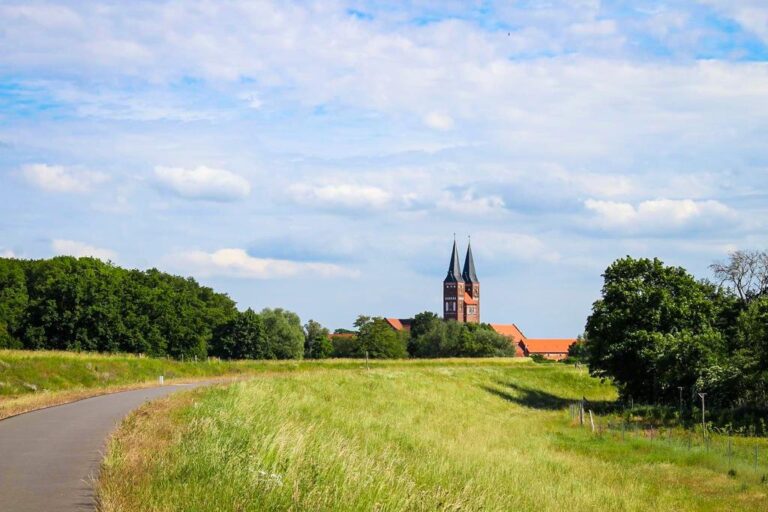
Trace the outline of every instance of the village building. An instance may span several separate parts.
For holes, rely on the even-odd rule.
[[[461,268],[457,244],[454,239],[447,275],[443,281],[443,320],[470,323],[480,323],[480,282],[477,276],[471,245],[468,244],[463,266]],[[516,324],[493,324],[489,324],[497,333],[507,337],[515,348],[515,357],[529,357],[537,354],[548,359],[559,360],[567,358],[568,349],[577,340],[572,338],[553,338],[541,339],[527,338]],[[386,318],[387,323],[396,331],[410,331],[412,319]]]

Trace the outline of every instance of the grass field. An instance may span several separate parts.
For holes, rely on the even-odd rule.
[[[608,435],[598,436],[571,423],[566,401],[584,396],[593,401],[612,401],[616,390],[571,367],[505,360],[456,360],[415,364],[393,363],[372,369],[324,367],[311,372],[270,373],[231,385],[199,390],[149,404],[129,417],[112,439],[103,467],[99,491],[102,511],[335,510],[504,510],[529,511],[768,510],[767,487],[755,473],[730,476],[705,456],[661,447],[642,438],[623,443]]]
[[[95,395],[140,387],[157,385],[159,376],[163,375],[166,382],[196,380],[217,377],[234,377],[263,372],[297,372],[331,368],[342,369],[354,369],[364,367],[364,362],[352,360],[312,361],[227,361],[213,360],[184,362],[164,359],[157,359],[127,354],[106,354],[45,351],[0,350],[0,419],[43,407],[65,403]],[[384,361],[372,361],[368,364],[375,369],[404,364],[416,366],[432,363],[415,360],[406,362]]]

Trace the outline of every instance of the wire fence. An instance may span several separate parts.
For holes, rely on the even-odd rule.
[[[705,465],[715,470],[725,472],[731,476],[742,475],[752,475],[764,484],[768,484],[768,439],[761,437],[752,437],[736,435],[726,430],[714,428],[706,424],[688,428],[682,423],[661,425],[656,422],[646,421],[635,417],[626,411],[620,414],[604,416],[597,415],[584,400],[570,404],[569,412],[572,425],[588,429],[596,436],[626,443],[643,444],[648,447],[655,447],[671,457],[680,458]]]

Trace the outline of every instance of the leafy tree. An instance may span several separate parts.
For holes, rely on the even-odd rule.
[[[737,321],[737,341],[733,358],[733,364],[734,370],[730,373],[736,373],[740,382],[738,389],[739,398],[745,402],[768,405],[768,296],[764,295],[752,301],[749,305],[740,315]]]
[[[146,271],[126,270],[93,258],[62,257],[33,261],[0,259],[0,328],[0,344],[35,349],[118,351],[144,353],[156,356],[190,357],[205,356],[214,329],[230,320],[237,312],[233,301],[225,295],[201,286],[192,279],[169,275],[154,269]]]
[[[332,348],[331,353],[331,357],[336,358],[349,358],[360,357],[359,345],[357,337],[357,334],[353,332],[335,333],[330,338]]]
[[[698,282],[682,268],[665,266],[660,260],[626,258],[615,261],[605,272],[602,298],[594,303],[592,313],[587,321],[586,332],[590,371],[596,376],[613,378],[622,393],[638,399],[651,401],[672,393],[677,385],[692,386],[698,378],[690,373],[699,372],[721,352],[724,346],[722,337],[714,328],[718,314],[715,305],[708,295],[712,291],[704,284]],[[678,361],[680,357],[696,358],[682,368]],[[676,376],[675,370],[687,370]]]
[[[305,337],[299,317],[294,313],[279,308],[275,309],[265,309],[260,312],[263,322],[265,343],[260,348],[257,359],[299,359],[303,358]]]
[[[328,329],[324,328],[320,323],[310,319],[304,327],[305,334],[304,357],[307,359],[321,359],[329,357],[333,350]]]
[[[265,342],[262,318],[249,307],[245,312],[239,313],[231,320],[217,329],[212,341],[211,352],[218,357],[229,359],[251,359],[259,357],[261,349]]]
[[[22,345],[18,338],[22,330],[24,316],[28,301],[28,296],[26,286],[26,280],[23,267],[16,260],[0,258],[0,348],[21,348]]]
[[[433,312],[426,311],[415,315],[412,321],[409,335],[408,352],[413,356],[417,356],[416,352],[420,349],[415,344],[417,339],[433,329],[437,325],[442,323],[441,319]]]
[[[357,338],[358,342],[358,357],[365,356],[366,352],[369,358],[403,358],[407,357],[407,341],[405,337],[392,329],[388,323],[382,317],[370,317],[360,315],[356,321],[354,326],[358,328],[358,334]]]
[[[506,337],[498,334],[487,324],[471,324],[439,321],[433,322],[429,330],[411,339],[410,347],[413,357],[477,357],[510,356],[514,355],[514,348]]]

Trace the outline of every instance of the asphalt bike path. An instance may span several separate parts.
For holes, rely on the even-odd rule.
[[[128,413],[147,401],[165,396],[171,393],[207,384],[202,383],[171,385],[113,393],[23,414],[0,421],[0,512],[66,512],[94,511],[96,506],[93,484],[98,475],[107,437]]]

